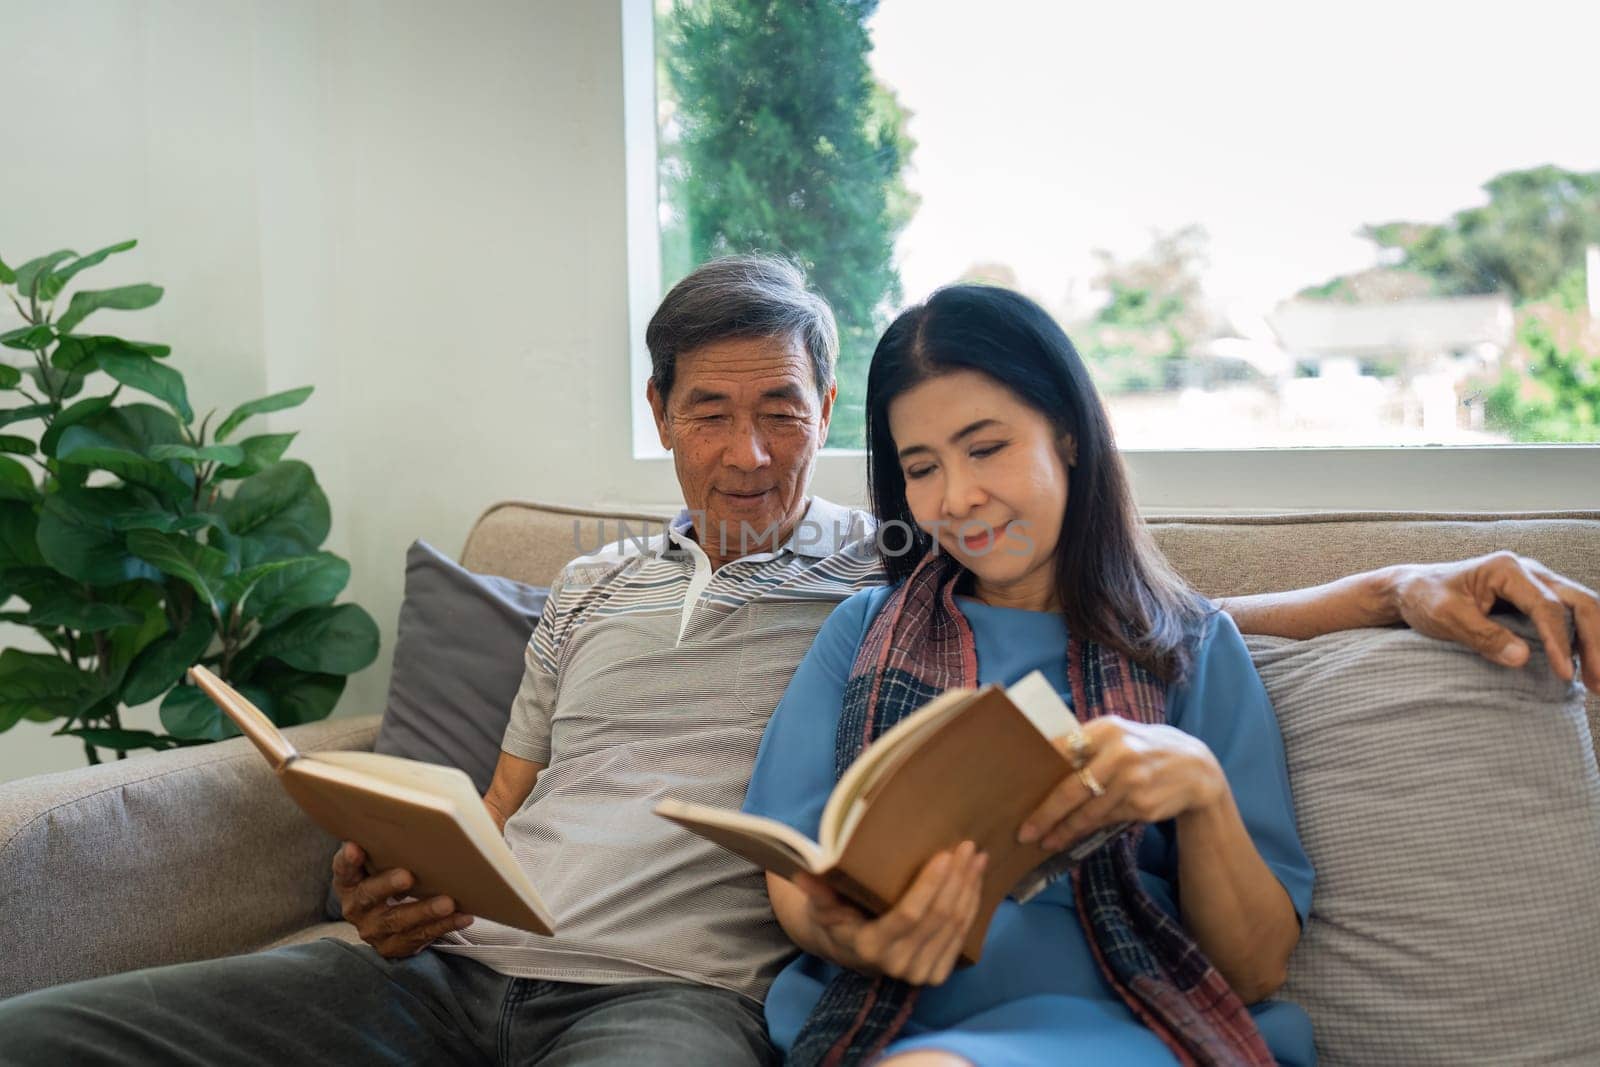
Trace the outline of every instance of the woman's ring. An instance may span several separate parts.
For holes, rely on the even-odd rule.
[[[1082,769],[1092,754],[1088,736],[1081,730],[1069,736],[1068,743],[1071,750],[1071,763],[1075,769]]]
[[[1098,798],[1104,795],[1105,789],[1085,766],[1077,771],[1077,778],[1093,798]]]

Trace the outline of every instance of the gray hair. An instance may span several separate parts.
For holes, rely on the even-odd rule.
[[[664,401],[673,387],[678,356],[710,343],[731,338],[797,338],[802,342],[810,358],[819,395],[832,387],[839,343],[834,314],[822,297],[808,288],[804,273],[790,261],[766,255],[735,255],[708,261],[678,282],[664,298],[647,327],[645,339],[652,361],[652,382]]]

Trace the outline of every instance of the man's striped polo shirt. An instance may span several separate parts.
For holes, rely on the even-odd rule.
[[[505,752],[545,765],[527,802],[506,824],[506,840],[558,921],[554,937],[532,935],[481,919],[437,944],[510,975],[587,983],[679,979],[723,987],[759,999],[793,947],[773,917],[761,873],[749,864],[651,813],[665,796],[731,808],[741,805],[762,733],[793,673],[831,609],[855,591],[884,582],[869,515],[813,498],[799,526],[779,550],[738,557],[713,572],[684,515],[667,530],[614,543],[565,567],[526,652],[526,674],[501,745]]]

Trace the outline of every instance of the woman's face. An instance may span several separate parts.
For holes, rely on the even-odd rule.
[[[909,507],[918,524],[938,540],[939,550],[951,553],[976,576],[978,597],[990,603],[1041,610],[1055,607],[1054,554],[1068,498],[1068,474],[1062,451],[1073,446],[1059,437],[1048,420],[993,379],[977,371],[959,369],[921,383],[890,402],[889,426],[905,480]]]

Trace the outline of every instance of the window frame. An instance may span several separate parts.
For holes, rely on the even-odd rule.
[[[1142,510],[1202,512],[1329,510],[1498,512],[1600,509],[1600,444],[1221,449],[1122,449],[1131,473],[1136,501]],[[662,292],[657,162],[654,0],[621,0],[627,214],[631,461],[612,486],[619,501],[670,504],[658,499],[674,478],[670,456],[661,448],[644,391],[650,366],[644,331]],[[818,455],[813,491],[843,504],[865,503],[865,464],[862,450],[829,449]]]

